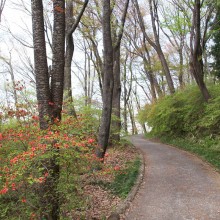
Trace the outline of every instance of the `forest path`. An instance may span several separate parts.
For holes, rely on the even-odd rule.
[[[197,157],[189,153],[170,146],[159,143],[152,142],[143,138],[143,136],[132,136],[131,139],[132,143],[144,153],[146,163],[144,180],[135,198],[125,216],[125,220],[220,220],[220,174],[213,170],[214,169]]]

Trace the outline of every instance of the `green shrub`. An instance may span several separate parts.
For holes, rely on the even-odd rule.
[[[197,86],[190,86],[183,90],[179,91],[172,95],[166,96],[160,99],[155,103],[151,104],[147,104],[139,113],[138,119],[142,123],[146,123],[152,128],[151,135],[158,136],[166,135],[185,136],[201,136],[213,134],[214,135],[218,135],[220,130],[220,97],[218,97],[220,93],[220,87],[217,85],[212,85],[209,89],[212,95],[212,98],[207,104],[204,100]]]
[[[60,124],[54,125],[43,131],[38,128],[38,121],[35,116],[30,122],[17,125],[13,123],[9,126],[5,126],[0,133],[0,219],[43,219],[51,209],[51,203],[46,200],[50,197],[60,200],[60,211],[61,217],[70,212],[75,208],[83,207],[83,200],[81,191],[82,185],[80,182],[80,176],[91,171],[90,167],[94,164],[94,159],[93,155],[96,144],[94,132],[97,128],[94,124],[89,122],[91,116],[81,115],[77,120],[72,117],[65,116]],[[51,168],[51,161],[55,161],[55,164],[59,165],[59,180],[55,184],[55,178],[53,175],[53,168]],[[40,189],[44,186],[44,190]]]
[[[215,139],[208,137],[202,138],[204,139],[193,138],[189,138],[173,137],[175,136],[170,137],[166,136],[168,137],[163,136],[165,137],[161,137],[161,141],[164,143],[173,145],[185,150],[189,151],[198,155],[213,165],[218,169],[220,170],[220,143],[219,139]]]

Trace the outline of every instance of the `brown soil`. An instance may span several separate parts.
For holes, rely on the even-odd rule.
[[[79,211],[73,211],[70,218],[76,220],[80,219],[93,220],[97,220],[106,219],[115,209],[123,200],[117,196],[113,195],[110,191],[105,189],[97,184],[93,184],[100,181],[105,182],[112,182],[114,178],[115,172],[119,172],[125,168],[128,161],[135,160],[138,155],[137,150],[129,145],[125,147],[116,148],[108,150],[105,159],[104,163],[104,167],[100,172],[96,172],[92,175],[88,176],[88,175],[83,177],[84,181],[83,194],[84,199],[87,201],[87,209],[83,213]]]

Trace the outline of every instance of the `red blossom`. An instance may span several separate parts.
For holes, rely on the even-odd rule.
[[[18,157],[14,157],[14,158],[10,160],[11,165],[12,164],[16,164],[14,163],[18,162]]]
[[[116,171],[120,170],[120,166],[116,165],[114,168],[115,172]]]
[[[26,203],[27,202],[25,198],[24,197],[21,201],[22,203]]]
[[[40,183],[41,183],[45,182],[45,178],[44,177],[40,177],[40,179],[39,177],[37,181]]]
[[[6,187],[4,188],[0,191],[1,196],[2,194],[6,194],[8,192],[8,188]]]
[[[16,185],[17,184],[13,183],[11,185],[13,191],[17,190],[16,189]]]
[[[35,115],[34,116],[33,114],[32,119],[37,121],[38,119],[39,121],[39,117]]]
[[[0,140],[3,140],[3,136],[1,132],[0,135]]]
[[[88,141],[89,144],[91,144],[95,142],[95,140],[91,138],[89,138]]]

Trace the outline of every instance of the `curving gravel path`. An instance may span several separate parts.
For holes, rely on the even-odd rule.
[[[125,220],[220,220],[220,174],[215,171],[210,166],[191,154],[181,150],[162,144],[149,141],[140,136],[133,136],[132,141],[135,146],[141,149],[144,154],[146,164],[144,180],[140,189],[125,216]]]

